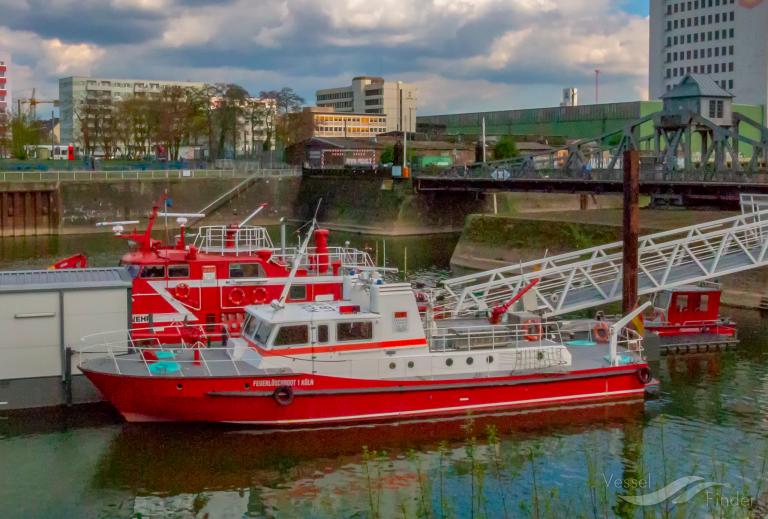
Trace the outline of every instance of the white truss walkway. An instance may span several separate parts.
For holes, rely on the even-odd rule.
[[[446,280],[437,295],[436,310],[456,315],[464,315],[503,304],[534,279],[541,279],[531,290],[536,297],[532,308],[527,304],[527,309],[539,312],[546,316],[554,316],[622,300],[622,241],[605,245]],[[742,215],[644,236],[639,239],[639,262],[638,291],[641,295],[768,265],[768,203],[754,203],[750,206],[742,203]]]

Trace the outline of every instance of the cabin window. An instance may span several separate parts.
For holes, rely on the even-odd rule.
[[[688,295],[686,294],[678,294],[676,300],[676,305],[677,309],[679,312],[686,311],[688,308]]]
[[[290,326],[281,326],[278,331],[274,340],[274,346],[287,346],[308,344],[309,340],[308,325],[292,325]]]
[[[306,294],[307,292],[306,285],[291,285],[289,292],[289,300],[306,300],[307,296]]]
[[[709,295],[705,294],[700,295],[698,311],[700,312],[704,312],[708,311],[709,301]]]
[[[267,342],[272,331],[273,325],[267,323],[261,320],[252,338],[265,346]]]
[[[141,278],[165,278],[165,267],[162,265],[147,265],[142,268],[141,273]]]
[[[328,325],[317,325],[317,343],[327,343],[329,340],[329,332]]]
[[[177,265],[170,265],[168,268],[168,278],[185,278],[189,277],[189,265],[181,264]]]
[[[337,340],[341,342],[344,341],[351,341],[368,340],[372,339],[372,322],[369,321],[365,322],[357,322],[337,323]]]
[[[131,278],[131,279],[135,279],[139,274],[140,270],[140,266],[132,264],[123,264],[122,261],[119,264],[119,266],[125,266]]]
[[[257,320],[250,316],[247,319],[245,324],[243,328],[243,335],[248,337],[252,337],[254,332],[257,328],[258,322]]]
[[[242,263],[240,264],[230,264],[229,269],[229,278],[261,278],[266,277],[263,267],[260,263]]]

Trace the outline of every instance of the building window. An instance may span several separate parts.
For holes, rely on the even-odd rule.
[[[728,82],[728,88],[729,90],[733,90],[733,86],[734,82],[733,79],[730,79]]]
[[[734,28],[730,28],[729,31],[729,36],[730,38],[734,38],[735,32],[734,33]]]
[[[729,72],[733,72],[734,70],[734,64],[733,62],[729,62],[728,68]]]
[[[729,47],[729,55],[734,55],[734,47],[735,46],[731,45]]]

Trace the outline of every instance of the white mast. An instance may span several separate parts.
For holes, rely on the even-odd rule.
[[[284,286],[280,296],[279,300],[273,300],[271,304],[273,308],[278,309],[284,308],[286,300],[296,274],[301,263],[301,259],[305,254],[309,241],[316,226],[317,222],[316,218],[322,199],[319,199],[315,215],[312,220],[312,223],[305,239],[294,257],[294,263],[287,281]]]

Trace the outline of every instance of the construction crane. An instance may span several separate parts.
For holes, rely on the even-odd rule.
[[[29,98],[25,99],[22,98],[17,100],[18,106],[18,111],[21,115],[23,105],[28,103],[29,107],[28,115],[30,119],[35,120],[37,115],[36,112],[37,106],[41,104],[51,104],[55,107],[59,106],[59,100],[48,100],[38,99],[35,94],[36,94],[36,90],[34,87],[32,90],[32,94]]]

